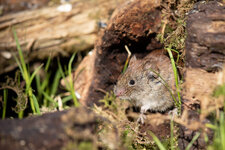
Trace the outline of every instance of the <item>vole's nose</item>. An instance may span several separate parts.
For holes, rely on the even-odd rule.
[[[124,93],[126,91],[122,88],[117,87],[115,88],[114,89],[114,93],[116,96],[117,97],[122,96]]]

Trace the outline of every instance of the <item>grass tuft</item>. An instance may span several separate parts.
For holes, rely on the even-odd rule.
[[[31,86],[31,84],[35,76],[42,66],[43,65],[39,66],[30,76],[29,70],[25,62],[21,47],[20,46],[19,41],[15,30],[14,28],[12,29],[14,36],[14,38],[16,42],[17,48],[19,55],[19,60],[15,55],[14,57],[18,65],[21,72],[22,76],[25,81],[26,85],[26,95],[28,95],[30,102],[31,108],[33,112],[33,114],[36,114],[37,113],[39,109],[39,105],[36,105],[38,104],[33,101],[35,101],[34,99],[33,90]]]
[[[58,59],[58,64],[59,70],[63,79],[65,82],[66,88],[70,93],[72,97],[74,104],[75,107],[79,107],[80,104],[79,103],[77,98],[75,94],[74,82],[72,74],[72,63],[75,57],[76,53],[74,53],[70,59],[68,66],[68,74],[69,78],[67,80],[66,77],[65,73],[64,73],[61,65]]]

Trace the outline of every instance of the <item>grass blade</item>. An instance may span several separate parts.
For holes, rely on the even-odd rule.
[[[60,81],[61,75],[59,69],[58,69],[54,78],[52,87],[51,88],[51,93],[50,91],[51,95],[55,95],[58,88],[59,83]]]
[[[80,106],[79,105],[77,98],[75,94],[74,84],[72,74],[72,63],[75,57],[76,53],[76,51],[72,56],[69,62],[68,67],[69,82],[69,85],[70,89],[69,90],[73,98],[74,106],[76,107]]]
[[[225,124],[224,117],[224,113],[221,113],[220,118],[220,124],[219,128],[220,132],[220,136],[222,147],[223,150],[225,149]]]
[[[68,67],[68,73],[71,77],[69,78],[72,78],[71,73],[72,75],[72,63],[75,57],[76,53],[76,51],[72,56],[69,62]]]
[[[178,105],[177,101],[171,89],[171,88],[161,75],[155,71],[151,69],[150,70],[154,73],[159,77],[160,77],[160,78],[163,82],[164,86],[167,88],[171,95],[175,103],[175,105]]]
[[[180,93],[179,80],[178,73],[175,62],[173,56],[172,52],[170,47],[165,49],[167,50],[167,51],[169,55],[171,62],[174,74],[175,79],[175,83],[177,92],[178,100],[178,107],[177,105],[178,110],[178,114],[182,113],[181,112],[181,98]]]
[[[61,74],[61,76],[62,76],[65,83],[66,88],[70,93],[72,96],[75,108],[76,107],[80,106],[79,105],[79,103],[76,97],[75,92],[73,81],[72,76],[72,63],[74,59],[76,53],[74,53],[70,60],[68,65],[68,69],[69,81],[67,80],[64,73],[61,65],[58,59],[58,62],[59,70]]]
[[[61,65],[59,59],[58,60],[58,65],[61,76],[62,76],[65,83],[66,89],[69,90],[69,85],[68,81],[67,81],[64,73]]]
[[[174,130],[174,123],[172,118],[171,116],[170,127],[171,131],[170,129],[171,136],[170,137],[170,142],[171,150],[174,150],[174,140],[173,142],[174,138],[173,132]]]
[[[21,69],[22,73],[23,71],[24,79],[27,80],[29,79],[29,76],[25,61],[24,62],[24,58],[21,47],[20,46],[18,38],[16,32],[14,28],[12,28],[13,34],[14,34],[14,38],[16,42],[17,49],[18,51],[21,64],[22,71]]]
[[[197,132],[196,134],[188,145],[185,149],[185,150],[189,150],[193,144],[198,138],[200,136],[200,132]]]
[[[49,83],[50,74],[51,73],[47,74],[44,80],[41,85],[41,90],[44,91],[48,85]]]
[[[152,137],[153,139],[156,143],[160,150],[166,150],[166,149],[161,142],[155,135],[155,134],[150,131],[149,132],[149,133]]]
[[[32,74],[29,80],[28,86],[30,87],[31,84],[34,78],[37,73],[41,68],[43,65],[42,63],[36,70],[35,68],[35,70]]]
[[[25,78],[25,77],[21,64],[18,59],[15,55],[13,55],[15,60],[16,60],[16,62],[19,68],[23,78]]]
[[[38,100],[40,100],[42,95],[41,93],[42,89],[41,91],[41,85],[40,76],[38,73],[35,77],[36,85],[38,97]]]
[[[7,101],[8,93],[8,89],[4,89],[3,92],[3,109],[2,116],[2,120],[4,120],[6,115]]]
[[[58,107],[58,103],[54,101],[54,99],[49,96],[46,92],[42,91],[42,93],[47,100],[53,103],[55,107]]]
[[[72,95],[69,95],[69,96],[63,98],[62,101],[63,104],[70,100],[72,100],[73,96],[72,98]]]
[[[51,57],[48,57],[47,64],[46,62],[45,68],[45,72],[47,72],[50,66],[51,61]]]
[[[34,101],[34,105],[37,113],[39,116],[41,114],[40,111],[39,105],[37,100],[34,94],[32,96]]]

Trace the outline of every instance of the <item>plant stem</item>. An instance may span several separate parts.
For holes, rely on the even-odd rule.
[[[176,88],[178,99],[178,104],[180,105],[177,106],[178,110],[178,114],[182,113],[181,112],[181,98],[180,93],[179,80],[178,82],[179,78],[178,80],[178,74],[174,59],[171,51],[171,45],[168,49],[167,47],[166,49],[169,55],[171,62],[174,74],[175,80]]]
[[[170,127],[171,131],[169,132],[171,132],[170,141],[171,150],[174,150],[174,140],[173,142],[174,138],[173,132],[174,130],[174,126],[173,119],[171,116]]]
[[[23,118],[24,111],[20,111],[18,115],[18,118],[21,119]]]
[[[3,92],[3,107],[2,120],[4,120],[6,115],[7,99],[8,95],[8,89],[4,89]]]
[[[29,87],[28,90],[28,94],[30,101],[31,108],[34,114],[36,113],[36,112],[34,104],[33,95],[32,89]]]

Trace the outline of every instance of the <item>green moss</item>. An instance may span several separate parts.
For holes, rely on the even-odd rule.
[[[84,141],[80,143],[79,142],[78,149],[81,150],[95,150],[96,149],[93,144],[92,142]]]
[[[116,97],[112,91],[111,92],[107,92],[103,99],[99,100],[99,102],[103,103],[105,108],[107,108],[111,110],[116,113],[117,111],[117,107],[118,107],[115,101],[116,99]]]
[[[76,150],[74,149],[79,150],[97,150],[97,147],[92,143],[94,142],[88,141],[82,141],[78,143],[78,141],[73,141],[75,142],[69,142],[66,146],[61,149],[64,150]]]

